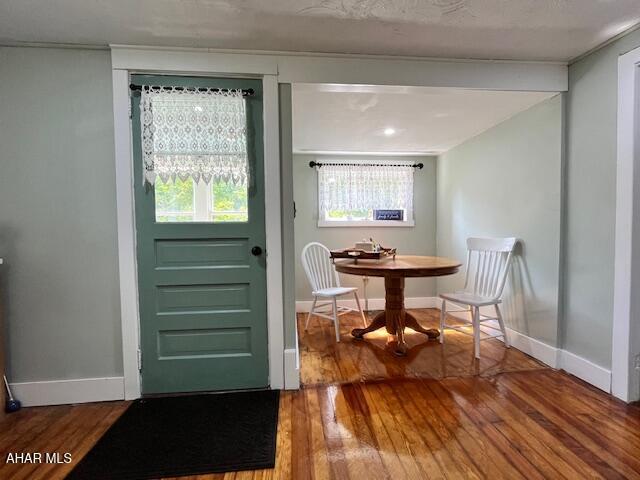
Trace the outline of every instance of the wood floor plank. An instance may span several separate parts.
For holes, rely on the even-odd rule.
[[[393,383],[393,396],[389,398],[387,403],[395,411],[394,415],[402,430],[413,456],[418,464],[423,477],[436,479],[447,478],[446,469],[442,466],[448,459],[436,458],[441,455],[434,449],[438,446],[433,438],[435,434],[432,428],[427,425],[425,419],[412,411],[415,406],[404,387],[405,382],[398,381]],[[449,471],[450,476],[460,474],[459,469],[455,468],[455,471]],[[415,382],[406,382],[411,384]]]
[[[329,479],[332,475],[332,468],[341,471],[346,471],[346,464],[340,437],[334,433],[326,434],[330,427],[334,413],[332,408],[328,411],[325,398],[320,399],[323,392],[313,389],[304,391],[307,405],[310,451],[312,466],[312,478],[319,480]],[[330,466],[329,459],[329,455],[333,460]],[[335,475],[338,477],[347,475]]]
[[[308,330],[304,330],[306,314],[298,314],[298,329],[300,333],[301,379],[303,385],[315,385],[369,381],[399,378],[440,378],[466,376],[489,376],[509,371],[526,371],[547,368],[534,359],[515,349],[506,349],[500,341],[494,339],[482,342],[482,357],[478,362],[473,355],[473,338],[455,331],[447,331],[445,345],[429,339],[424,335],[407,329],[406,338],[409,349],[405,357],[397,357],[387,345],[387,335],[383,329],[366,335],[365,339],[355,339],[350,334],[351,329],[362,325],[359,315],[352,313],[340,316],[341,342],[335,342],[332,321],[317,317],[312,318]],[[434,309],[409,310],[425,328],[436,328],[439,323],[439,312]],[[454,324],[458,321],[452,318]]]
[[[640,450],[640,435],[638,429],[628,429],[629,425],[619,425],[613,408],[595,408],[587,403],[580,401],[580,397],[573,394],[569,394],[563,389],[557,390],[558,400],[558,407],[565,411],[569,410],[582,421],[580,423],[589,425],[591,429],[596,431],[601,435],[607,438],[612,442],[617,442],[622,449],[634,456]],[[532,385],[541,388],[541,379],[533,378],[531,381]],[[613,402],[609,405],[613,407]]]
[[[555,397],[540,395],[539,391],[529,388],[520,378],[514,377],[512,378],[501,378],[503,384],[522,400],[531,405],[537,410],[538,414],[535,418],[541,424],[553,429],[555,436],[566,444],[582,454],[581,458],[586,461],[590,460],[594,467],[602,471],[606,478],[615,477],[615,471],[622,478],[640,479],[640,462],[637,457],[630,456],[616,444],[607,441],[600,436],[598,432],[590,428],[587,424],[580,422],[578,418],[560,410],[557,403],[550,399]]]
[[[292,424],[293,410],[293,401],[297,392],[281,392],[280,399],[276,451],[275,468],[268,471],[268,478],[272,478],[276,480],[284,480],[293,477],[291,468],[294,448],[292,432],[293,428]]]
[[[361,478],[370,477],[374,479],[387,478],[387,472],[381,457],[375,446],[377,441],[367,422],[362,421],[365,414],[371,414],[369,408],[361,409],[362,385],[351,385],[344,388],[332,387],[326,389],[327,399],[327,405],[333,405],[333,418],[325,417],[327,425],[331,425],[336,435],[340,436],[343,451],[339,459],[344,457],[347,470],[335,471],[335,478]]]
[[[419,475],[423,478],[460,478],[462,473],[444,449],[442,443],[437,442],[437,436],[432,427],[416,412],[409,412],[406,407],[411,405],[410,399],[404,397],[404,392],[397,393],[402,382],[395,381],[390,384],[377,383],[371,387],[378,390],[379,399],[383,399],[400,433],[404,439],[404,443],[410,449],[410,458],[415,460],[418,471],[415,475]],[[442,464],[448,464],[448,468],[443,468]],[[438,447],[443,453],[437,452]],[[431,453],[436,451],[435,456]]]
[[[512,444],[500,433],[495,424],[504,420],[500,417],[496,417],[495,412],[493,412],[480,402],[475,391],[476,384],[483,381],[479,379],[474,379],[468,384],[463,377],[458,379],[447,379],[446,384],[452,393],[457,393],[453,398],[468,414],[472,421],[479,427],[486,437],[503,455],[513,467],[513,476],[517,474],[519,478],[534,479],[540,479],[544,478],[537,468]]]
[[[440,417],[450,431],[454,433],[471,464],[475,466],[480,471],[483,478],[507,478],[504,473],[510,471],[510,465],[501,453],[485,438],[483,434],[469,418],[466,412],[458,408],[448,392],[438,387],[439,382],[426,380],[422,383],[428,388],[422,390],[413,384],[406,387],[415,403],[422,410],[431,409],[434,415]]]
[[[534,411],[526,405],[512,403],[513,397],[506,397],[500,390],[499,385],[482,383],[477,385],[478,400],[502,420],[493,423],[503,435],[521,451],[527,451],[527,458],[532,458],[540,471],[548,478],[559,476],[566,478],[600,478],[597,473],[581,463],[579,458],[570,451],[554,444],[551,436],[526,414]]]
[[[466,443],[466,439],[459,438],[456,434],[458,430],[455,425],[452,429],[450,424],[448,425],[442,413],[433,407],[437,401],[428,389],[422,388],[424,384],[415,382],[395,382],[396,400],[398,405],[404,402],[404,415],[409,419],[413,419],[419,415],[423,417],[452,460],[455,467],[464,478],[482,478],[482,474],[471,456],[470,457],[460,443]]]

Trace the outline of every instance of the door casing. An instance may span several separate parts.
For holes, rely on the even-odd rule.
[[[277,76],[268,72],[263,75],[243,74],[230,65],[229,69],[191,72],[185,69],[156,71],[113,69],[112,73],[114,108],[118,242],[120,277],[124,388],[124,399],[135,399],[141,397],[141,379],[138,368],[140,359],[140,320],[137,287],[138,282],[136,256],[134,186],[130,99],[130,76],[136,74],[147,74],[192,76],[257,78],[262,80],[263,92],[263,129],[266,241],[265,253],[267,265],[267,324],[269,371],[269,388],[274,389],[284,389],[284,336],[282,290],[282,277],[280,171],[278,90]]]

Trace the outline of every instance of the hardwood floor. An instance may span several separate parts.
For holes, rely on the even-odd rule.
[[[478,375],[489,376],[504,372],[533,370],[547,367],[517,349],[505,349],[503,343],[495,339],[483,341],[481,347],[482,356],[478,362],[473,358],[473,337],[447,329],[445,345],[433,340],[429,341],[425,335],[406,329],[405,335],[409,348],[406,357],[397,357],[386,344],[387,335],[384,329],[369,333],[364,339],[355,339],[350,334],[351,329],[363,326],[360,317],[351,313],[341,317],[341,342],[336,343],[333,322],[319,317],[312,317],[307,332],[304,327],[307,314],[298,314],[299,345],[301,361],[301,380],[304,385],[311,385],[358,382],[397,378],[442,378]],[[439,328],[439,309],[417,309],[410,311],[424,328]],[[447,320],[452,324],[457,323],[453,317]]]
[[[482,342],[488,358],[473,367],[467,339],[447,336],[446,352],[454,357],[432,368],[427,364],[438,361],[439,342],[423,346],[417,337],[408,339],[419,353],[396,368],[390,368],[391,359],[358,344],[345,341],[337,349],[335,363],[311,354],[321,340],[313,328],[305,344],[308,348],[302,361],[317,358],[316,369],[339,383],[307,386],[296,392],[283,392],[281,397],[275,469],[180,478],[222,480],[239,479],[412,479],[435,478],[470,479],[527,479],[640,478],[640,407],[627,405],[565,373],[546,368],[515,350],[505,351],[499,342]],[[71,406],[28,408],[0,420],[0,479],[62,479],[127,407],[127,401]],[[9,452],[72,452],[73,463],[66,465],[20,465],[4,463]],[[365,367],[371,360],[380,363],[374,367]]]

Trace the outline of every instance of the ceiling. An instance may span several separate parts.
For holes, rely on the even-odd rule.
[[[292,91],[293,111],[293,150],[298,153],[312,152],[381,153],[407,154],[416,153],[439,154],[556,94],[545,92],[515,92],[470,90],[426,87],[411,87],[295,84]]]
[[[640,22],[639,0],[19,0],[0,0],[0,42],[47,42],[98,45],[124,44],[339,53],[349,53],[466,58],[568,61]]]

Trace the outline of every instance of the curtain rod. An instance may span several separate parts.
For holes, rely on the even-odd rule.
[[[183,87],[175,86],[177,87],[160,86],[140,85],[132,84],[129,85],[131,91],[141,91],[143,88],[151,90],[152,89],[169,89],[184,90],[182,89],[191,90],[206,91],[210,90],[216,92],[228,92],[234,89],[218,88],[209,88]],[[246,97],[247,96],[253,96],[255,93],[253,89],[242,89],[242,95]]]
[[[334,162],[327,163],[323,163],[312,161],[309,162],[309,167],[312,168],[316,167],[320,168],[324,165],[347,166],[364,166],[387,167],[408,167],[421,169],[425,166],[423,163],[419,163],[411,165],[403,164],[372,163],[332,163]]]

